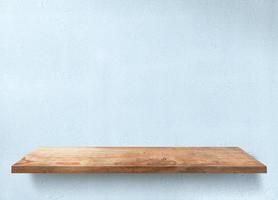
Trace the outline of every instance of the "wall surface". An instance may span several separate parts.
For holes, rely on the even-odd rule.
[[[273,200],[278,198],[278,99],[278,1],[272,0],[115,0],[0,0],[0,182],[0,200],[28,199],[33,200],[60,200],[149,199],[264,200]],[[94,175],[46,175],[10,174],[10,166],[26,153],[39,146],[240,146],[268,165],[268,174],[260,175],[234,175],[150,174],[134,175],[130,174]]]

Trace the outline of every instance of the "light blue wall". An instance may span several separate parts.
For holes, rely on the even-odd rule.
[[[278,198],[278,69],[278,1],[272,0],[149,0],[66,0],[62,1],[48,0],[0,0],[0,170],[0,200],[28,199],[33,200],[59,200],[150,199],[263,200],[273,200]],[[135,146],[240,146],[268,165],[269,171],[267,175],[160,175],[156,174],[150,175],[48,175],[10,174],[10,165],[30,151],[39,146]]]

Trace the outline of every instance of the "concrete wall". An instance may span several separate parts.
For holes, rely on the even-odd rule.
[[[278,198],[278,122],[278,2],[274,0],[213,0],[209,1],[201,0],[61,0],[0,0],[0,186],[0,200],[28,199],[33,200],[60,200],[151,199],[262,200],[273,200]],[[26,153],[39,146],[240,146],[268,165],[269,171],[267,175],[189,175],[183,174],[161,175],[157,174],[147,175],[118,174],[110,175],[50,175],[10,174],[10,166]]]

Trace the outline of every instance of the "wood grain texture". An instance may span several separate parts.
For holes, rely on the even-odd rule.
[[[265,165],[258,161],[241,149],[237,147],[67,147],[63,148],[59,147],[46,147],[38,149],[27,155],[21,160],[12,166],[12,173],[266,173],[267,169]]]

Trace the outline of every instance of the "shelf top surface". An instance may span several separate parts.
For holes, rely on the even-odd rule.
[[[238,147],[43,147],[32,152],[16,163],[12,167],[12,173],[179,173],[177,172],[186,173],[266,173],[266,166]]]

